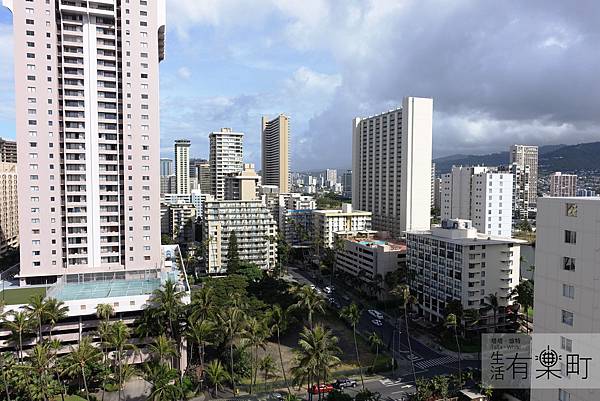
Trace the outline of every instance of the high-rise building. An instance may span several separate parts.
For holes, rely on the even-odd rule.
[[[17,185],[17,163],[0,162],[0,256],[4,255],[7,251],[16,249],[19,244],[19,237]]]
[[[175,194],[176,192],[176,177],[174,174],[166,176],[161,176],[160,179],[160,191],[162,197],[165,194]]]
[[[281,192],[289,193],[290,185],[290,126],[289,117],[281,114],[272,120],[265,116],[262,117],[262,183],[265,185],[275,185],[279,187]]]
[[[430,207],[434,209],[435,201],[435,190],[436,170],[436,164],[432,162],[431,171],[431,200]]]
[[[564,174],[560,172],[556,172],[550,176],[550,197],[571,197],[576,196],[577,190],[577,175],[571,174]]]
[[[411,290],[417,294],[419,309],[425,318],[434,322],[442,322],[446,315],[446,307],[449,301],[458,301],[464,310],[474,309],[480,311],[482,316],[477,329],[485,325],[489,329],[494,327],[494,315],[486,305],[486,297],[491,294],[497,294],[500,308],[497,318],[498,327],[513,324],[508,318],[506,307],[512,304],[512,290],[519,284],[520,270],[520,244],[524,241],[478,233],[469,220],[442,220],[442,227],[434,227],[430,230],[407,233],[407,267],[416,280],[410,280]]]
[[[538,199],[537,218],[537,231],[535,253],[534,320],[534,334],[556,334],[556,343],[549,344],[553,349],[570,351],[587,356],[585,345],[569,335],[571,333],[599,333],[600,317],[597,312],[598,286],[598,244],[600,240],[600,198],[586,198],[542,197]],[[531,400],[536,401],[556,400],[573,401],[597,401],[600,397],[600,390],[578,389],[532,389]]]
[[[516,163],[523,170],[529,165],[529,197],[528,202],[530,207],[534,207],[536,205],[538,193],[537,194],[538,180],[538,146],[522,145],[515,145],[517,144],[511,146],[510,155],[510,164]]]
[[[321,244],[325,247],[331,248],[333,247],[336,234],[371,230],[372,213],[363,211],[354,210],[350,204],[343,204],[342,209],[322,210],[313,210],[313,239]]]
[[[373,215],[373,230],[387,231],[396,237],[402,236],[405,231],[429,229],[430,225],[431,172],[432,154],[432,130],[433,100],[428,98],[405,97],[401,108],[366,118],[356,118],[353,122],[353,203],[353,207],[358,210],[370,211]]]
[[[225,178],[228,174],[241,172],[243,169],[243,133],[232,132],[231,128],[223,128],[218,132],[213,132],[209,134],[210,142],[210,157],[211,193],[215,198],[215,200],[225,200]]]
[[[3,0],[3,4],[10,8],[13,16],[16,101],[16,135],[18,144],[18,176],[20,247],[20,275],[22,282],[46,282],[59,275],[152,268],[161,265],[159,179],[160,138],[159,125],[159,62],[164,58],[165,2],[124,2],[105,0],[95,2],[39,1],[15,1]]]
[[[442,184],[442,179],[440,178],[435,178],[433,186],[434,186],[434,208],[436,208],[440,213],[441,211],[441,200],[442,192],[441,194]]]
[[[342,175],[343,196],[350,199],[352,198],[352,170],[346,170]]]
[[[260,178],[257,174],[254,168],[254,164],[244,164],[241,172],[228,174],[225,178],[225,200],[254,200],[258,199],[258,190]]]
[[[168,158],[161,158],[160,161],[160,175],[163,176],[169,176],[174,174],[173,165],[173,160]]]
[[[174,147],[175,159],[176,190],[177,194],[190,194],[190,166],[189,149],[191,144],[190,140],[180,139],[175,141]]]
[[[529,217],[529,198],[530,188],[529,186],[531,182],[530,177],[530,169],[529,164],[522,168],[518,163],[513,163],[507,166],[502,166],[498,168],[499,172],[509,173],[513,175],[513,199],[512,203],[513,213],[513,218],[517,220],[527,220]]]
[[[211,193],[211,181],[210,164],[207,160],[198,164],[197,165],[198,183],[198,187],[202,193],[209,194]]]
[[[325,174],[325,179],[326,183],[336,183],[337,181],[337,170],[335,169],[326,169]]]
[[[0,162],[13,163],[17,163],[17,146],[16,141],[7,140],[0,137]]]
[[[458,219],[471,220],[474,227],[481,233],[510,238],[512,231],[512,201],[513,179],[512,174],[499,172],[487,167],[469,167],[453,166],[451,173],[445,174],[442,179],[441,219]]]

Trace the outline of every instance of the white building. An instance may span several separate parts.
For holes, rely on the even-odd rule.
[[[405,231],[426,229],[430,228],[431,183],[433,100],[428,98],[405,97],[401,108],[366,118],[355,118],[353,122],[353,163],[352,204],[355,209],[373,212],[373,229],[390,232],[395,237],[401,237]]]
[[[512,145],[510,151],[510,164],[516,163],[523,171],[528,165],[529,169],[529,198],[528,202],[530,207],[535,207],[537,201],[538,173],[538,146],[524,145]]]
[[[473,225],[480,233],[504,237],[511,237],[512,227],[513,175],[509,173],[497,172],[487,167],[461,167],[453,166],[451,173],[443,175],[442,182],[441,219],[459,219],[472,220]]]
[[[577,190],[577,175],[573,174],[564,174],[560,172],[556,172],[550,176],[550,197],[571,197],[576,196]]]
[[[332,210],[315,210],[313,213],[313,241],[317,241],[325,247],[333,247],[336,232],[353,231],[362,231],[371,229],[371,221],[372,213],[363,211],[354,210],[350,204],[343,204],[342,209]]]
[[[341,249],[336,250],[335,267],[336,272],[341,271],[358,278],[366,285],[377,283],[382,286],[386,274],[395,271],[405,265],[406,261],[406,243],[395,240],[380,238],[376,235],[359,235],[342,239]]]
[[[243,169],[243,133],[232,132],[231,128],[223,128],[218,132],[213,132],[209,135],[210,141],[210,156],[211,194],[218,200],[225,200],[225,179],[228,174],[241,172]]]
[[[600,317],[597,312],[597,301],[600,290],[598,278],[600,262],[598,250],[600,241],[600,198],[565,197],[544,197],[538,199],[535,282],[534,293],[534,333],[563,333],[560,346],[565,350],[565,344],[574,351],[578,349],[578,343],[569,337],[568,333],[600,333]],[[532,401],[560,400],[565,401],[597,401],[600,397],[600,390],[534,390],[530,393]]]
[[[290,117],[281,114],[271,120],[264,115],[261,120],[262,130],[262,179],[265,184],[278,186],[281,192],[289,192],[290,188]]]
[[[296,193],[279,194],[279,205],[277,213],[279,231],[284,237],[287,243],[293,246],[309,246],[311,241],[313,212],[316,208],[316,202],[312,196],[307,196]]]
[[[502,307],[512,304],[509,294],[519,282],[520,245],[523,241],[478,233],[469,220],[442,220],[442,226],[433,228],[428,231],[416,231],[407,233],[407,266],[417,279],[410,282],[412,292],[417,294],[419,307],[425,318],[437,323],[445,318],[445,308],[449,300],[459,301],[464,309],[479,309],[483,317],[482,324],[486,322],[486,312],[488,328],[493,326],[493,318],[490,313],[485,311],[486,300],[489,295],[496,294]],[[502,327],[506,323],[504,313],[500,313],[498,326]]]
[[[4,162],[0,161],[0,256],[11,250],[15,250],[19,245],[18,203],[17,190],[17,163]]]
[[[326,169],[325,174],[325,179],[327,183],[336,183],[337,181],[337,170],[333,169]]]
[[[190,184],[190,162],[189,149],[191,144],[190,140],[180,139],[175,141],[174,149],[175,157],[176,192],[179,194],[189,194],[191,189]]]
[[[198,216],[202,216],[204,203],[208,200],[214,200],[213,196],[207,193],[203,193],[200,189],[191,190],[190,201],[194,206],[196,210]]]
[[[161,231],[162,235],[167,235],[179,243],[186,243],[195,241],[195,229],[197,213],[195,206],[191,203],[167,203],[163,202],[161,205]]]
[[[513,187],[512,204],[513,218],[519,220],[525,220],[529,219],[529,212],[530,186],[531,182],[530,173],[530,166],[526,165],[523,167],[515,162],[507,166],[502,166],[498,168],[499,172],[509,173],[513,175]]]

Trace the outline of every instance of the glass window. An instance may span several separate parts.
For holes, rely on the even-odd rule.
[[[574,244],[576,243],[576,233],[575,231],[565,230],[565,243]]]
[[[574,299],[574,286],[566,284],[563,284],[563,296],[572,299]]]
[[[568,311],[562,310],[562,314],[561,319],[563,324],[565,324],[569,326],[573,326],[573,317],[574,319],[573,313]]]
[[[566,215],[570,217],[577,217],[577,204],[571,203],[567,203],[566,206]]]
[[[563,269],[566,270],[571,271],[575,271],[575,258],[567,257],[563,257]]]

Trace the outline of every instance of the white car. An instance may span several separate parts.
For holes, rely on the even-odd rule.
[[[383,324],[384,323],[380,320],[378,319],[374,319],[370,322],[374,325],[378,327],[381,327]]]
[[[368,313],[375,318],[379,320],[383,320],[384,317],[382,313],[376,310],[371,309],[367,311],[369,312]]]

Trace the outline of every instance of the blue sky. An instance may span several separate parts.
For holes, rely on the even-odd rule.
[[[245,133],[245,160],[260,164],[260,115],[290,114],[292,121],[292,169],[346,168],[351,164],[351,119],[398,107],[404,95],[434,97],[434,155],[499,151],[516,142],[540,144],[588,142],[600,138],[600,94],[597,73],[600,69],[600,54],[598,50],[600,3],[582,0],[574,8],[561,1],[505,1],[501,2],[404,0],[167,0],[166,58],[161,64],[161,155],[171,157],[173,139],[190,138],[193,156],[204,157],[208,154],[208,132],[227,126]],[[14,107],[10,13],[0,7],[0,136],[14,138]]]

